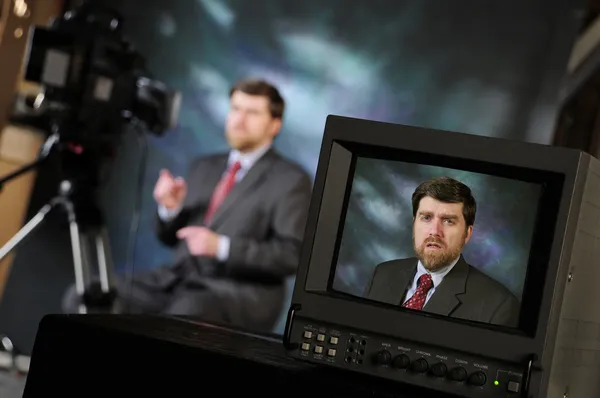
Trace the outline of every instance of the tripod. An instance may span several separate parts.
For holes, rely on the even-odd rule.
[[[113,275],[113,266],[107,232],[100,209],[96,204],[90,187],[78,178],[74,177],[61,181],[57,195],[41,208],[0,250],[0,261],[13,250],[39,226],[53,209],[60,207],[66,212],[69,228],[74,270],[75,288],[80,300],[78,313],[87,313],[96,308],[103,312],[112,310],[115,295]],[[6,177],[0,179],[0,188],[6,182],[38,166],[48,158],[52,149],[60,143],[60,138],[56,132],[43,145],[37,160],[12,173]],[[98,270],[98,282],[92,282],[91,267],[94,251]]]

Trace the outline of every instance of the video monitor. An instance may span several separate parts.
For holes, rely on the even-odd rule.
[[[332,290],[408,309],[477,322],[514,328],[518,328],[523,294],[543,189],[543,184],[519,180],[518,174],[511,178],[452,168],[380,158],[356,157],[335,266]]]
[[[600,162],[581,151],[480,136],[334,116],[329,116],[326,124],[299,266],[283,339],[287,352],[294,358],[360,372],[465,397],[545,396],[549,386],[569,387],[560,370],[577,364],[567,353],[580,342],[572,338],[575,324],[597,320],[596,307],[585,304],[598,292],[593,282],[598,275],[597,244],[600,234]],[[580,388],[592,387],[590,383],[577,383]]]

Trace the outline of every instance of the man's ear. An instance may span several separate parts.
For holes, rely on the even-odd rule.
[[[468,226],[466,231],[465,244],[469,241],[472,235],[473,228],[472,224],[471,226]]]
[[[280,131],[282,127],[282,120],[279,118],[275,118],[271,123],[271,133],[273,137],[274,137],[279,134]]]

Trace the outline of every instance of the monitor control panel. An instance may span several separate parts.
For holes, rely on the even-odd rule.
[[[355,371],[362,373],[467,397],[490,398],[518,398],[522,396],[522,389],[524,369],[487,359],[442,348],[435,348],[375,335],[310,321],[296,316],[289,334],[292,347],[288,354],[298,359]]]

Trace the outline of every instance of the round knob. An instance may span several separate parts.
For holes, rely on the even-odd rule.
[[[423,373],[427,371],[428,369],[428,363],[424,358],[420,358],[416,360],[410,365],[410,368],[413,372],[418,373]]]
[[[410,360],[408,356],[404,354],[400,354],[395,357],[394,358],[392,362],[392,366],[397,369],[404,369],[408,367],[410,363]]]
[[[481,371],[477,371],[470,375],[467,381],[468,384],[479,387],[484,386],[487,380],[487,377],[485,373]]]
[[[430,370],[433,375],[437,377],[443,377],[446,375],[447,371],[447,367],[445,363],[440,362],[433,365]]]
[[[451,369],[449,373],[449,378],[454,381],[461,382],[462,382],[467,379],[467,371],[462,367],[456,367],[452,369]]]
[[[379,365],[388,365],[391,361],[392,358],[390,352],[384,349],[380,351],[375,354],[374,359],[375,363]]]

